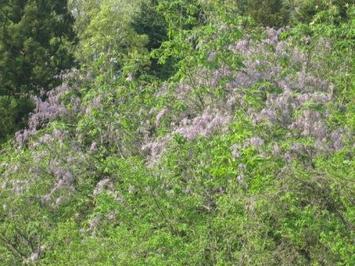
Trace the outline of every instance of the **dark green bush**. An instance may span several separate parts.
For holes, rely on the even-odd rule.
[[[5,140],[8,137],[13,137],[13,134],[18,130],[26,126],[26,118],[28,114],[32,111],[34,107],[34,103],[28,98],[24,97],[19,98],[10,96],[0,96],[0,142]]]

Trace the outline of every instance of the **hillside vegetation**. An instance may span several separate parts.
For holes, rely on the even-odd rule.
[[[355,265],[354,225],[355,221],[354,112],[354,6],[351,1],[311,0],[224,1],[220,0],[126,0],[18,1],[8,0],[0,3],[0,116],[0,265]]]

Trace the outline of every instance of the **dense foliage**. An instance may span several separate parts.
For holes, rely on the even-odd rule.
[[[353,67],[354,31],[354,6],[346,1],[266,1],[261,5],[255,5],[259,1],[171,0],[132,1],[118,0],[85,1],[73,0],[68,4],[75,19],[75,29],[79,40],[75,52],[80,69],[74,69],[62,76],[62,83],[35,100],[35,111],[30,114],[27,125],[3,145],[0,152],[0,260],[3,265],[350,265],[355,264],[354,221],[354,94]],[[5,97],[3,112],[16,119],[16,103]],[[7,126],[7,120],[0,120],[0,126]]]
[[[72,42],[74,38],[74,33],[70,25],[74,21],[66,7],[66,0],[57,1],[10,1],[2,1],[0,7],[1,11],[0,50],[1,57],[0,64],[0,94],[15,95],[21,92],[36,91],[50,87],[55,86],[56,75],[60,74],[61,70],[71,67],[73,58],[70,55],[68,43]]]
[[[28,1],[20,0],[6,0],[0,2],[0,109],[7,109],[9,105],[11,110],[0,113],[5,122],[1,123],[0,134],[0,142],[8,133],[14,133],[14,130],[23,127],[23,121],[27,113],[32,109],[33,105],[29,99],[29,95],[39,95],[41,90],[48,90],[60,84],[60,80],[59,76],[63,70],[72,68],[74,60],[71,50],[71,46],[75,39],[75,34],[72,27],[73,22],[73,18],[67,8],[67,0],[50,0],[44,1],[32,0]]]

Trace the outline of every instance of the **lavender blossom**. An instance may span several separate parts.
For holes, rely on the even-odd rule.
[[[262,146],[263,144],[264,146],[264,140],[259,137],[253,137],[249,139],[248,139],[245,144],[245,145],[250,146],[254,146],[252,147],[258,148]]]
[[[295,122],[291,124],[289,128],[292,129],[298,130],[303,136],[312,136],[318,139],[318,140],[322,140],[326,137],[327,133],[327,129],[325,124],[323,121],[321,116],[319,112],[312,111],[308,110],[306,110]]]
[[[218,129],[225,127],[229,123],[231,119],[230,115],[222,114],[217,112],[213,114],[209,111],[205,111],[202,115],[195,118],[191,120],[187,119],[182,120],[179,127],[173,132],[183,135],[186,139],[192,140],[198,136],[207,136],[211,134]]]
[[[114,189],[114,185],[112,181],[108,178],[106,178],[98,182],[95,188],[93,193],[95,196],[100,194],[106,190],[113,191]]]
[[[146,143],[141,147],[142,151],[146,153],[150,158],[150,162],[153,164],[158,161],[166,146],[169,141],[170,141],[171,137],[171,136],[168,135],[163,138],[158,139],[154,141],[146,141]]]
[[[21,131],[16,132],[15,137],[18,144],[23,145],[28,139],[28,138],[36,133],[37,129],[41,128],[44,124],[57,118],[67,114],[67,110],[60,100],[63,95],[67,93],[70,89],[68,85],[64,83],[60,86],[50,91],[45,95],[46,99],[44,100],[38,97],[34,99],[36,106],[34,113],[30,115],[28,123],[28,128]]]
[[[205,137],[210,135],[217,130],[226,128],[238,108],[243,111],[256,125],[262,121],[269,127],[280,127],[289,131],[288,136],[296,135],[315,138],[315,142],[320,143],[317,152],[325,152],[331,149],[337,149],[341,147],[340,134],[331,134],[326,122],[327,116],[326,112],[322,114],[314,111],[304,111],[309,103],[325,106],[332,101],[333,91],[333,85],[320,75],[318,70],[323,66],[319,58],[319,53],[329,52],[330,43],[323,49],[321,45],[318,51],[310,54],[297,48],[290,40],[279,40],[282,29],[278,30],[267,28],[265,40],[254,40],[248,36],[234,44],[228,46],[229,50],[243,57],[243,67],[239,69],[232,69],[226,66],[222,66],[215,70],[208,70],[199,68],[189,74],[187,79],[180,82],[171,96],[184,103],[184,111],[175,116],[171,116],[171,134],[157,140],[149,136],[150,140],[142,148],[153,158],[157,159],[164,150],[172,134],[179,133],[189,140],[193,140],[199,136]],[[262,107],[257,109],[250,105],[245,96],[251,88],[264,87],[263,83],[267,84],[265,93],[266,99]],[[254,146],[258,151],[264,144],[264,139],[254,137],[246,141],[245,145]],[[225,94],[219,98],[212,94],[216,88],[220,89],[220,81],[227,77],[229,81],[223,89]],[[290,161],[297,150],[294,146],[292,151],[285,151],[285,158]],[[239,147],[232,145],[231,150],[233,157],[238,158],[240,154]],[[165,113],[164,108],[156,117],[155,127],[159,126],[161,118]],[[281,155],[281,148],[274,145],[272,153],[277,156]],[[170,93],[165,84],[162,89],[165,92],[158,95],[164,97]],[[269,88],[278,88],[269,93]],[[214,55],[212,50],[210,56]]]

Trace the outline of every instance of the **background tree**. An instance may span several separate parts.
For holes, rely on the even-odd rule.
[[[111,78],[119,76],[122,71],[122,66],[136,53],[145,54],[146,49],[147,37],[139,34],[134,30],[131,24],[133,16],[139,9],[140,0],[129,1],[121,0],[104,0],[100,1],[91,1],[87,2],[77,1],[73,1],[71,5],[76,15],[76,27],[80,40],[76,51],[76,55],[82,66],[89,69],[96,75],[100,75],[104,73]]]
[[[59,84],[60,81],[58,77],[62,70],[71,68],[74,63],[74,58],[71,51],[76,38],[73,29],[73,19],[67,7],[67,0],[31,0],[27,1],[23,0],[6,0],[0,2],[0,114],[2,118],[0,133],[0,139],[20,128],[26,115],[33,106],[29,98],[30,95],[38,95],[41,89],[48,90]]]
[[[256,22],[265,26],[275,27],[279,27],[283,26],[287,24],[289,20],[289,5],[288,1],[282,0],[270,0],[260,1],[252,0],[250,1],[242,1],[239,3],[240,11],[252,17]]]
[[[155,49],[160,47],[161,43],[167,39],[167,25],[162,14],[159,13],[157,9],[158,5],[158,0],[149,0],[141,3],[140,10],[135,15],[133,19],[132,25],[135,31],[140,34],[145,34],[149,36],[149,40],[146,47],[150,50]]]
[[[73,22],[73,18],[67,8],[67,0],[51,0],[47,1],[33,0],[27,1],[15,0],[7,0],[0,3],[2,28],[0,30],[0,94],[4,95],[14,95],[31,92],[38,93],[40,89],[49,89],[58,84],[57,75],[64,69],[70,68],[73,64],[73,57],[71,53],[71,45],[75,39],[75,35],[72,28]]]

